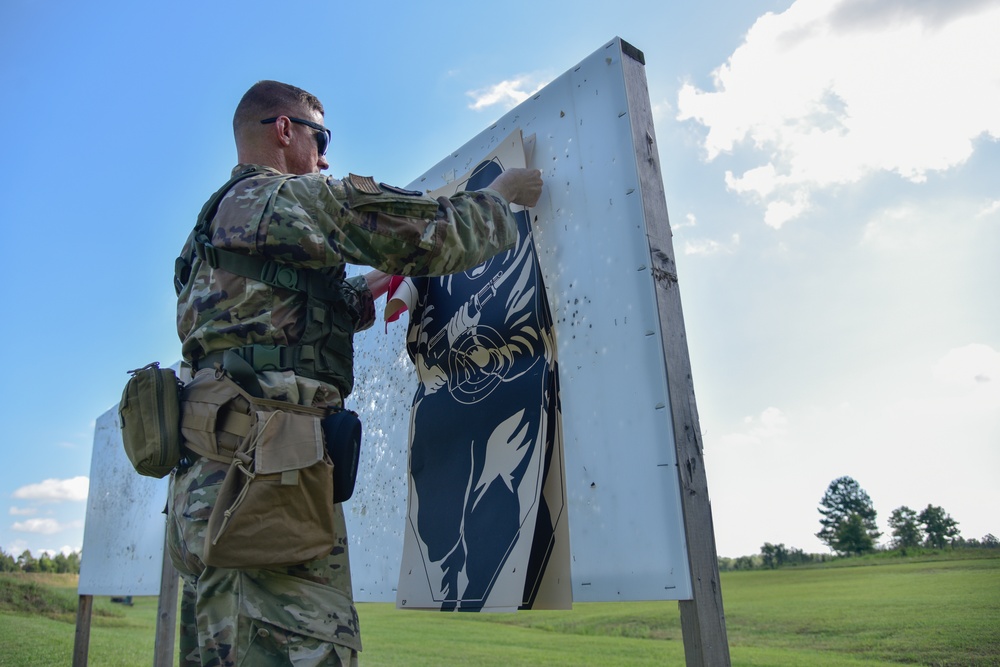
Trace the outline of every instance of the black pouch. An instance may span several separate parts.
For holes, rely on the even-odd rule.
[[[334,486],[333,491],[333,503],[341,503],[351,498],[355,486],[359,461],[362,433],[362,424],[357,414],[351,410],[339,409],[322,419],[321,423],[327,452],[334,466],[333,471]]]

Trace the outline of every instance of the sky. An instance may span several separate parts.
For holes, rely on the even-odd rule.
[[[618,35],[644,52],[704,446],[718,554],[731,557],[758,553],[765,541],[823,554],[817,507],[831,480],[853,476],[872,499],[886,543],[891,510],[941,505],[968,539],[1000,534],[1000,133],[1000,1],[988,0],[706,0],[702,2],[509,2],[399,6],[331,2],[54,2],[7,0],[0,7],[0,122],[5,129],[2,219],[7,341],[0,349],[5,378],[0,403],[0,548],[11,554],[73,551],[82,548],[95,419],[117,404],[129,369],[180,358],[174,322],[173,262],[205,199],[225,180],[236,161],[230,122],[238,98],[258,79],[278,79],[305,88],[323,100],[333,137],[329,174],[359,173],[403,186],[534,92]]]

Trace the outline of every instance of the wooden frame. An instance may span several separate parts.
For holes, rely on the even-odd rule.
[[[687,666],[729,666],[730,660],[712,517],[703,454],[703,448],[678,284],[678,278],[649,99],[642,51],[619,39],[623,55],[622,60],[647,232],[666,365],[676,453],[682,490],[681,499],[691,576],[693,599],[679,601]]]

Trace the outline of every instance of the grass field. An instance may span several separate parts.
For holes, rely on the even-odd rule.
[[[722,584],[732,665],[771,667],[922,665],[966,667],[1000,666],[1000,556],[995,551],[962,560],[946,555],[909,559],[842,561],[827,566],[723,573]],[[391,604],[359,604],[365,650],[361,656],[363,666],[534,665],[625,667],[684,664],[684,650],[676,602],[578,603],[571,612],[521,612],[514,614],[446,614],[397,611]],[[22,667],[71,665],[77,600],[75,579],[66,575],[16,575],[0,575],[0,665]],[[96,598],[88,663],[97,667],[147,665],[151,663],[157,599],[136,597],[133,608],[113,604],[106,598]]]

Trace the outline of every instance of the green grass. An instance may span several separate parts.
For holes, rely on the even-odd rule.
[[[928,554],[906,559],[857,559],[824,566],[723,573],[722,584],[732,662],[736,666],[770,667],[927,665],[975,667],[1000,666],[1000,555],[994,551],[977,558],[958,559],[955,554]],[[519,612],[515,614],[447,614],[396,610],[392,604],[359,604],[364,644],[363,667],[469,665],[480,667],[527,665],[629,667],[685,664],[678,606],[673,602],[636,603],[577,603],[571,612]],[[33,581],[48,595],[33,614],[11,606],[3,591],[26,584],[26,575],[0,575],[0,666],[71,665],[76,604],[75,579]],[[151,663],[156,613],[156,598],[135,598],[135,607],[112,605],[107,598],[97,598],[94,609],[113,614],[93,616],[89,665],[138,665]]]
[[[79,601],[77,590],[78,576],[47,574],[0,574],[0,667],[52,667],[72,664],[76,618]],[[91,625],[89,656],[89,665],[130,667],[152,663],[157,610],[157,597],[135,597],[133,607],[110,603],[110,597],[95,597]]]
[[[871,561],[859,566],[739,572],[722,579],[730,646],[735,661],[744,647],[785,650],[806,646],[836,655],[855,656],[888,664],[955,665],[1000,665],[1000,558],[960,560]]]

